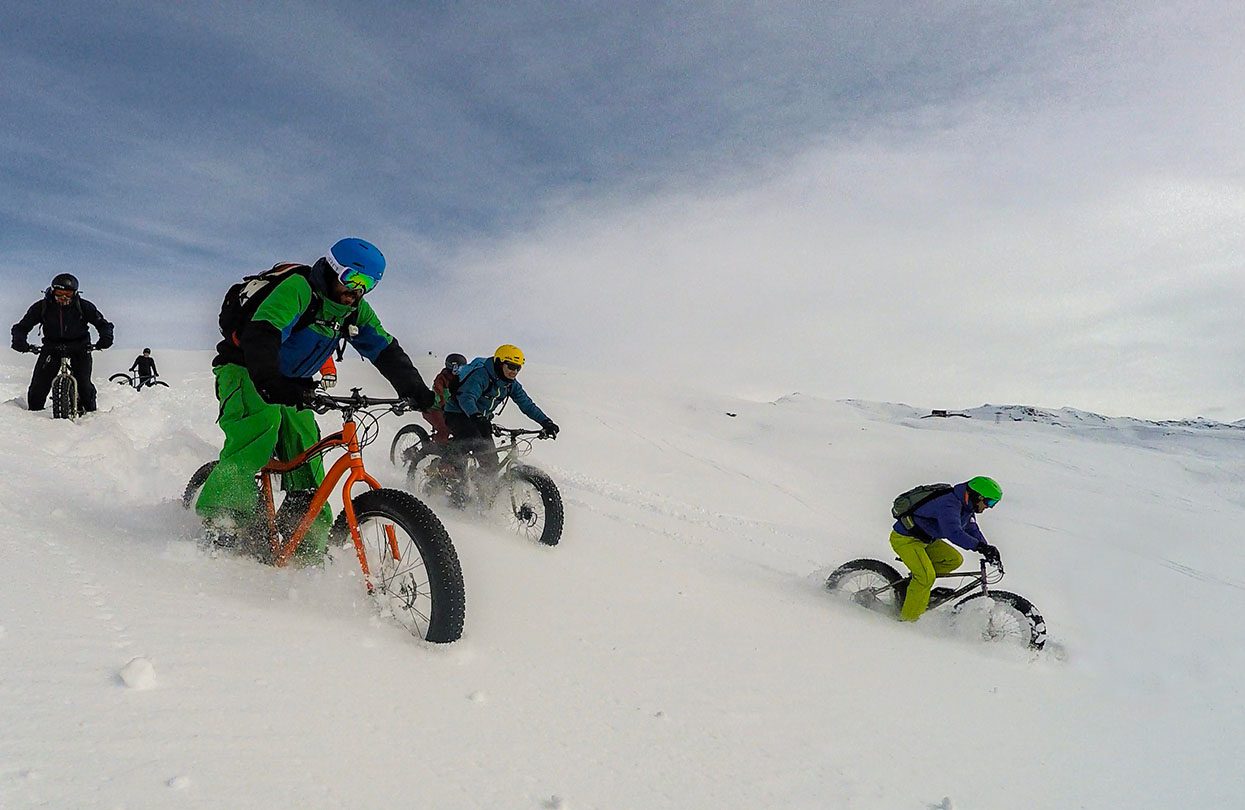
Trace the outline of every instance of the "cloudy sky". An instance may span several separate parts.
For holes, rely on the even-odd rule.
[[[0,303],[14,322],[57,271],[74,271],[128,346],[210,347],[220,296],[231,281],[284,260],[312,261],[341,235],[364,236],[385,251],[391,267],[373,302],[388,326],[414,352],[486,354],[499,342],[519,342],[532,362],[675,379],[766,399],[790,391],[951,407],[1014,401],[1153,417],[1245,418],[1245,348],[1240,321],[1244,247],[1245,4],[1230,2],[688,2],[378,2],[50,3],[0,0]]]

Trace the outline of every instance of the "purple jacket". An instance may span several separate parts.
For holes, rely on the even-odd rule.
[[[921,506],[912,513],[913,522],[931,538],[943,538],[966,550],[974,550],[986,540],[976,523],[975,511],[967,495],[967,482],[955,485],[952,491],[935,498]],[[915,536],[897,520],[892,530],[904,536]]]

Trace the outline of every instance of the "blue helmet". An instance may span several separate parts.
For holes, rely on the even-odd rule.
[[[326,258],[343,284],[364,294],[373,289],[383,276],[386,264],[385,258],[373,244],[358,238],[344,238],[334,244]]]

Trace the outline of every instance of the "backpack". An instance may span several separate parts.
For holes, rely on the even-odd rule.
[[[915,523],[912,517],[915,510],[932,500],[953,490],[953,485],[945,483],[936,483],[918,486],[901,494],[895,498],[892,508],[892,516],[898,520],[905,528],[916,533],[922,540],[925,534]]]
[[[244,277],[241,281],[230,286],[223,299],[218,320],[220,331],[223,337],[235,346],[239,345],[239,332],[256,312],[263,301],[279,283],[296,274],[309,279],[310,267],[297,263],[280,263],[261,273]],[[346,340],[358,334],[357,324],[358,310],[357,306],[338,326],[338,345],[335,358],[340,361],[344,355]],[[290,331],[298,331],[315,321],[317,307],[311,305],[300,317]]]
[[[477,371],[488,373],[485,367],[488,363],[493,362],[493,358],[478,358],[460,367],[460,373],[464,372],[461,377],[457,374],[452,375],[447,388],[450,393],[450,398],[456,398],[460,389],[466,378]],[[506,387],[507,392],[496,412],[492,414],[490,418],[495,418],[503,412],[506,405],[510,400],[509,393],[510,387]],[[477,365],[478,360],[486,360],[485,364]]]

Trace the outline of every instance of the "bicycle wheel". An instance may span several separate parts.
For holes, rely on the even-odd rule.
[[[78,407],[77,384],[73,376],[59,375],[54,379],[51,391],[51,397],[53,408],[53,419],[76,419],[79,414]]]
[[[1028,600],[1014,593],[998,590],[992,590],[987,593],[977,593],[964,598],[953,607],[953,612],[959,614],[966,605],[980,605],[983,609],[988,605],[980,600],[989,600],[989,610],[982,630],[982,640],[1023,645],[1035,650],[1043,649],[1046,639],[1046,626],[1043,618]]]
[[[190,478],[184,490],[182,497],[182,506],[187,509],[193,509],[198,496],[208,477],[219,462],[215,460],[203,464]]]
[[[395,435],[390,448],[390,459],[392,464],[399,467],[408,465],[418,448],[426,446],[430,443],[430,436],[423,427],[417,424],[408,424],[401,428]]]
[[[445,448],[430,442],[414,449],[407,467],[406,488],[409,492],[425,498],[439,496],[449,498],[452,504],[459,508],[464,506],[467,499],[465,483],[462,477],[462,471],[447,459]]]
[[[435,644],[453,642],[461,637],[465,615],[465,590],[460,563],[450,537],[432,510],[409,493],[390,489],[366,491],[351,500],[378,602],[412,633]],[[352,542],[344,511],[334,523],[330,535],[330,543],[341,544]],[[398,553],[395,557],[387,532],[388,526],[393,528]]]
[[[148,383],[148,387],[153,387],[158,386],[168,388],[169,384],[165,382],[160,380],[153,381],[155,382]]]
[[[855,603],[876,611],[897,616],[902,605],[895,587],[903,578],[891,565],[872,559],[863,558],[847,562],[833,571],[826,580],[826,589],[845,596]]]
[[[111,382],[115,382],[119,384],[130,386],[134,384],[132,380],[126,373],[117,373],[112,375],[107,379]]]
[[[531,466],[515,464],[506,475],[506,487],[498,501],[506,511],[511,526],[517,533],[549,546],[557,545],[561,539],[564,523],[564,508],[560,493],[552,479],[544,472]]]

